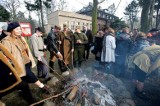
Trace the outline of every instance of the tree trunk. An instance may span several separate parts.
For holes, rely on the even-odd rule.
[[[148,17],[151,4],[152,0],[144,0],[143,2],[141,16],[141,31],[143,32],[147,32],[149,29],[149,17]]]
[[[12,12],[13,21],[17,21],[17,18],[15,8],[13,2],[12,4],[13,14]]]
[[[98,9],[97,11],[98,1],[97,0],[93,0],[93,4],[92,15],[92,31],[93,35],[96,35],[98,29],[97,28],[97,13]]]
[[[40,6],[41,4],[40,9],[41,14],[40,12],[41,16],[42,28],[45,29],[44,26],[44,25],[43,13],[42,0],[40,0]]]
[[[153,28],[153,16],[154,10],[155,0],[152,0],[150,8],[149,19],[149,29]]]
[[[160,22],[159,21],[160,17],[159,12],[160,8],[160,4],[159,2],[157,7],[156,14],[156,27],[157,29]]]

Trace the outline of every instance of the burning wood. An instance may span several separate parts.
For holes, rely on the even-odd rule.
[[[130,102],[127,102],[125,103],[120,100],[117,102],[117,99],[123,99],[123,101],[127,99],[127,98],[131,98],[130,95],[125,95],[128,94],[123,86],[122,82],[118,79],[116,78],[112,75],[104,74],[100,72],[92,70],[91,71],[93,72],[90,72],[90,77],[86,76],[88,75],[84,73],[83,74],[81,70],[79,75],[78,71],[74,77],[72,75],[72,78],[66,79],[62,82],[63,87],[62,87],[59,89],[57,85],[58,84],[61,82],[55,83],[53,86],[53,90],[56,86],[57,89],[55,90],[60,90],[55,94],[58,94],[47,98],[37,103],[45,102],[43,101],[49,100],[51,101],[58,106],[120,106],[122,104],[130,104],[130,106],[134,106],[132,102],[133,101],[126,100]],[[110,90],[110,88],[114,93],[113,95]],[[119,102],[121,104],[116,104]],[[61,103],[60,105],[59,103],[60,101]],[[34,106],[35,104],[31,105]],[[94,75],[94,79],[93,77]]]
[[[67,97],[68,100],[73,101],[73,100],[75,97],[78,90],[78,86],[74,86],[70,93]]]
[[[70,101],[66,101],[65,104],[65,105],[76,106],[81,106],[83,104],[89,104],[93,106],[99,105],[104,106],[106,106],[106,103],[110,104],[112,106],[116,106],[116,103],[112,97],[113,97],[110,91],[104,86],[99,82],[97,81],[92,81],[85,77],[81,78],[79,78],[75,81],[71,81],[67,83],[70,83],[72,85],[78,82],[78,86],[74,86],[73,88],[68,95],[67,98]]]

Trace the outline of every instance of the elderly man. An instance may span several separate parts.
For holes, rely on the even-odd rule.
[[[152,46],[146,47],[145,49],[137,53],[133,56],[133,64],[135,67],[134,71],[133,72],[133,77],[135,85],[135,92],[134,92],[138,97],[145,98],[146,96],[143,90],[144,88],[144,81],[146,77],[146,75],[147,75],[156,70],[159,68],[160,68],[160,46],[154,45]]]

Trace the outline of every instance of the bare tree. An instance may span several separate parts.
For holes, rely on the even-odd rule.
[[[0,3],[11,13],[11,17],[12,19],[10,20],[16,21],[17,20],[17,16],[18,10],[19,9],[21,5],[20,0],[1,0]]]
[[[59,0],[58,6],[58,10],[65,10],[63,9],[67,8],[67,4],[69,4],[65,1],[67,0]]]
[[[114,14],[116,10],[115,3],[114,3],[107,8],[109,14]]]
[[[51,12],[54,12],[57,8],[57,1],[56,0],[52,0],[51,5]]]

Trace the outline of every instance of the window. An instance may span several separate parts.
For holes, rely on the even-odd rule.
[[[75,24],[74,26],[75,22],[73,20],[71,23],[71,30],[74,30]]]

